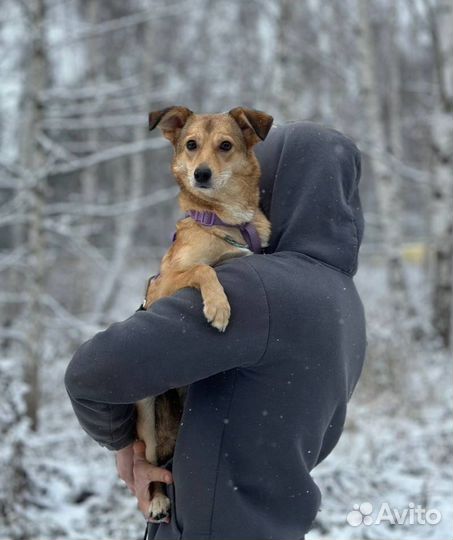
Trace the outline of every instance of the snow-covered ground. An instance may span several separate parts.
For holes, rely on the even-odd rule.
[[[314,528],[307,539],[387,538],[415,540],[425,538],[444,540],[453,537],[453,483],[451,359],[426,340],[416,344],[402,343],[392,320],[385,320],[385,286],[383,270],[379,263],[369,261],[363,264],[357,280],[367,311],[369,344],[367,365],[350,405],[347,427],[336,449],[313,473],[323,492],[322,507]],[[113,455],[90,440],[77,424],[63,386],[63,375],[70,354],[62,343],[62,358],[45,366],[42,379],[44,399],[40,415],[40,427],[26,451],[27,469],[35,485],[26,509],[26,517],[33,525],[33,539],[59,539],[84,540],[141,538],[144,522],[135,505],[135,500],[116,476]],[[389,505],[383,523],[353,526],[347,523],[348,515],[358,504],[370,502],[373,510],[365,522],[374,522],[382,505]],[[117,318],[126,317],[135,306],[140,296],[134,297],[137,276],[147,274],[136,270],[128,276]],[[410,523],[419,507],[433,511],[427,516],[430,521],[442,517],[437,525]],[[416,268],[410,272],[419,305],[423,307],[423,284]],[[389,519],[407,508],[405,524],[389,524]],[[0,526],[0,539],[10,535]],[[350,522],[361,516],[356,512],[349,516]],[[372,508],[366,504],[360,508],[368,513]]]

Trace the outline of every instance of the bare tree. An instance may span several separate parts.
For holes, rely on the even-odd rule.
[[[125,263],[130,255],[132,241],[137,221],[137,212],[117,216],[115,225],[116,231],[113,255],[108,271],[98,293],[96,303],[99,312],[109,313],[116,300],[116,290],[118,289]],[[135,126],[132,131],[132,138],[138,141],[144,139],[146,135],[147,105],[147,99],[151,91],[153,49],[152,44],[152,21],[147,21],[146,23],[139,25],[135,33],[137,47],[145,51],[141,56],[141,62],[137,62],[137,70],[141,75],[141,86],[142,98],[137,101],[143,113],[142,121]],[[123,173],[115,175],[114,182],[114,192],[117,200],[139,200],[143,194],[146,171],[146,157],[145,152],[137,152],[131,156],[129,163],[118,163]]]
[[[432,269],[433,287],[432,293],[433,327],[445,345],[451,347],[453,277],[453,34],[451,30],[453,26],[453,2],[449,0],[440,0],[435,4],[428,0],[425,3],[429,18],[435,69],[438,87],[437,102],[431,123],[432,146],[434,162],[433,167],[431,198]]]
[[[402,195],[401,176],[391,168],[387,154],[401,152],[400,136],[399,79],[398,56],[395,42],[394,54],[389,57],[390,68],[389,75],[393,92],[391,104],[392,116],[390,120],[390,138],[388,138],[382,114],[376,63],[376,44],[372,30],[370,3],[366,0],[358,0],[359,69],[361,74],[361,89],[364,103],[363,114],[365,119],[366,139],[371,157],[371,162],[377,195],[382,240],[386,259],[390,300],[394,313],[401,320],[407,319],[414,320],[415,310],[410,297],[401,254],[402,240],[403,236],[402,225],[403,210],[401,205]],[[397,11],[394,4],[391,10],[392,29],[390,34],[395,36]]]
[[[292,58],[290,44],[290,40],[291,32],[294,22],[295,3],[290,0],[280,0],[276,24],[276,48],[274,62],[274,75],[273,94],[276,99],[276,103],[281,119],[288,120],[291,116],[293,82],[290,75]]]
[[[92,36],[88,41],[89,62],[87,84],[95,87],[103,82],[102,71],[102,61],[99,53],[100,41],[97,36]],[[88,167],[82,171],[81,178],[82,189],[84,202],[88,204],[95,202],[97,190],[97,169],[95,165],[92,167]],[[86,3],[87,17],[90,25],[94,27],[98,23],[99,15],[99,3],[90,1]],[[90,129],[87,136],[89,147],[96,149],[99,135],[97,129]],[[88,113],[89,116],[95,115],[102,103],[102,99],[99,95],[94,98],[94,107]]]
[[[31,37],[21,110],[21,141],[19,162],[28,176],[26,184],[28,203],[28,229],[27,233],[28,253],[28,270],[25,282],[25,286],[29,300],[26,307],[29,326],[25,346],[25,382],[29,385],[26,397],[27,405],[27,413],[31,421],[32,429],[36,429],[38,422],[39,392],[39,367],[42,354],[42,338],[43,332],[41,304],[45,273],[45,253],[43,219],[43,210],[46,187],[46,157],[40,142],[40,129],[44,111],[40,100],[42,92],[46,89],[48,82],[48,61],[46,56],[45,33],[45,0],[35,0],[27,4],[27,15],[31,31]]]
[[[0,517],[8,523],[11,539],[24,540],[31,534],[31,528],[25,513],[26,500],[34,484],[28,473],[24,459],[27,439],[31,436],[30,429],[37,430],[40,395],[40,370],[43,351],[44,333],[42,303],[46,263],[46,252],[43,221],[44,198],[46,191],[47,161],[40,129],[43,113],[41,94],[47,85],[48,65],[45,48],[45,26],[46,16],[44,0],[34,0],[20,6],[24,23],[29,30],[29,35],[24,56],[27,60],[20,103],[20,118],[17,163],[6,167],[15,178],[11,201],[3,209],[6,226],[11,225],[12,239],[9,253],[2,249],[1,261],[10,272],[12,279],[8,280],[8,289],[2,291],[2,303],[6,310],[5,325],[2,330],[2,356],[0,364],[0,389],[3,397],[0,412],[0,432],[5,451],[0,458],[0,470],[3,485],[0,489]]]

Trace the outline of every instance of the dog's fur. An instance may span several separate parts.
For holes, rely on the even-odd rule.
[[[149,126],[151,130],[158,125],[174,147],[172,170],[181,189],[179,201],[182,210],[210,211],[216,213],[224,223],[235,225],[251,222],[256,227],[263,247],[267,246],[270,234],[270,223],[259,208],[259,189],[260,169],[252,147],[265,138],[272,124],[272,117],[263,112],[238,107],[226,113],[209,115],[197,115],[185,107],[171,107],[165,110],[149,113]],[[240,245],[244,242],[240,229],[220,226],[206,228],[188,217],[178,222],[175,240],[162,260],[159,275],[150,281],[146,294],[145,309],[161,298],[172,295],[182,288],[191,287],[199,289],[202,296],[204,315],[214,328],[222,332],[226,329],[230,316],[230,305],[213,267],[226,259],[252,254],[249,250],[224,241],[227,235]],[[137,425],[138,436],[145,442],[147,461],[160,466],[172,456],[182,411],[182,390],[169,390],[161,396],[148,398],[137,403],[138,416]],[[154,484],[149,512],[151,521],[168,521],[170,504],[161,484]],[[196,180],[196,171],[209,169],[212,176],[202,183]]]

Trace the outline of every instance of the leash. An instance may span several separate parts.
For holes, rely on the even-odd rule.
[[[149,538],[150,526],[151,525],[150,522],[148,522],[146,523],[145,532],[143,538],[143,540],[147,540]]]
[[[146,303],[146,293],[148,289],[151,282],[159,276],[159,274],[155,274],[157,275],[152,276],[148,279],[147,284],[145,291],[145,297],[138,309],[135,311],[146,311],[145,305]],[[175,234],[174,237],[175,239]]]
[[[152,526],[151,522],[147,521],[144,535],[143,540],[147,540],[150,538],[150,534],[151,524]]]

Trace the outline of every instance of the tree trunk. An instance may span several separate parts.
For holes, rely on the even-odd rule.
[[[317,96],[318,109],[317,113],[322,122],[332,126],[334,122],[333,96],[331,74],[325,63],[321,63],[321,69],[319,73],[319,92]],[[317,8],[319,23],[317,34],[317,45],[322,59],[332,59],[333,55],[332,44],[332,30],[334,26],[333,6],[329,3],[325,3],[321,9]]]
[[[133,236],[137,222],[138,213],[129,213],[117,218],[115,226],[116,229],[114,251],[109,273],[104,280],[97,299],[96,308],[99,313],[108,314],[115,305],[116,295],[121,283],[121,276],[130,253]],[[133,155],[129,161],[130,171],[126,171],[127,167],[123,167],[124,175],[115,175],[115,195],[123,199],[128,192],[127,198],[131,200],[137,200],[143,195],[146,172],[146,156],[144,151]],[[153,52],[152,26],[150,22],[140,27],[139,38],[139,45],[147,52],[143,56],[143,63],[140,67],[143,74],[142,87],[144,97],[142,106],[144,121],[142,125],[146,125],[147,109],[147,96],[151,89]],[[146,135],[146,129],[141,126],[136,126],[133,131],[134,140],[142,140]]]
[[[290,57],[289,36],[291,24],[295,7],[293,0],[280,0],[280,6],[277,22],[277,41],[276,48],[273,93],[276,100],[280,118],[278,119],[284,121],[291,119],[292,103],[289,86],[291,78],[290,67],[291,58]]]
[[[446,347],[453,347],[452,341],[453,251],[453,31],[453,1],[445,0],[439,3],[436,12],[433,7],[428,7],[435,67],[439,91],[438,100],[432,123],[432,144],[434,161],[431,197],[431,212],[432,258],[431,264],[433,288],[432,293],[432,320],[433,328]]]
[[[87,84],[91,86],[102,83],[102,76],[100,72],[103,61],[99,57],[99,38],[94,36],[90,38],[88,46],[89,60],[88,79]],[[97,167],[93,166],[83,170],[81,174],[81,179],[83,198],[84,204],[94,204],[97,192]],[[94,27],[98,21],[98,14],[99,2],[92,1],[87,4],[87,18],[90,25]],[[95,129],[89,129],[87,135],[87,141],[90,147],[95,147],[98,140],[98,131]],[[99,98],[95,98],[98,106],[99,104]]]
[[[29,206],[28,213],[30,219],[27,237],[29,256],[28,269],[25,283],[29,301],[26,307],[29,326],[25,351],[25,381],[28,386],[26,398],[28,415],[33,429],[37,429],[39,401],[39,365],[43,350],[41,345],[43,341],[43,327],[41,311],[41,297],[43,290],[45,270],[44,249],[43,216],[44,195],[46,187],[46,179],[41,176],[33,180],[28,189]],[[20,160],[21,165],[32,175],[39,174],[45,162],[45,156],[38,141],[40,126],[43,119],[43,109],[40,103],[40,95],[47,85],[48,66],[45,49],[45,0],[35,0],[28,5],[28,10],[32,32],[28,65],[24,85],[24,92],[21,107],[22,114]]]
[[[208,98],[209,94],[208,88],[209,80],[208,70],[210,66],[211,53],[213,46],[212,42],[213,38],[212,34],[211,21],[214,17],[215,13],[215,0],[204,0],[200,18],[195,24],[197,25],[197,31],[194,36],[194,42],[190,44],[190,52],[191,56],[186,59],[186,61],[190,67],[186,75],[190,78],[190,85],[192,89],[192,100],[194,104],[195,111],[206,111],[209,104]],[[196,59],[193,65],[190,59],[193,53]],[[200,44],[200,35],[201,37],[201,47]]]
[[[415,310],[410,298],[401,255],[401,247],[403,235],[401,219],[403,214],[401,202],[402,194],[400,176],[392,171],[386,160],[386,152],[398,153],[401,147],[400,143],[399,74],[398,57],[396,49],[391,57],[390,77],[393,95],[391,107],[392,111],[390,121],[390,139],[388,139],[381,113],[380,97],[378,92],[375,42],[372,32],[369,0],[358,0],[359,12],[359,66],[361,74],[361,90],[363,98],[365,126],[371,157],[371,165],[375,182],[384,250],[387,269],[387,278],[390,296],[391,308],[400,321],[407,319],[414,322]],[[393,23],[396,28],[396,11],[393,7]]]
[[[87,86],[94,86],[103,82],[102,69],[102,61],[99,50],[102,46],[102,39],[96,36],[92,36],[88,42],[88,61]],[[77,308],[82,314],[92,308],[93,288],[91,277],[92,268],[82,258],[79,262],[79,269],[77,274],[81,276],[80,283],[80,290],[77,296]],[[83,203],[89,205],[97,202],[98,190],[98,174],[99,170],[97,166],[85,167],[81,172],[80,178]],[[99,2],[91,1],[83,5],[86,9],[86,16],[89,23],[93,27],[98,23],[99,19],[98,13],[99,9]],[[88,129],[86,137],[88,144],[89,152],[95,152],[99,138],[99,133],[97,129]],[[102,104],[101,97],[94,97],[95,104],[94,115],[97,115]],[[92,222],[93,218],[87,215],[86,222],[87,226]],[[90,111],[89,116],[94,114]]]
[[[18,160],[25,173],[20,181],[20,186],[26,197],[27,207],[24,213],[29,218],[25,226],[20,228],[17,239],[25,242],[27,253],[25,278],[16,292],[25,293],[27,302],[16,318],[21,326],[25,337],[20,342],[23,351],[16,356],[16,348],[6,346],[3,352],[7,357],[2,357],[0,364],[0,393],[2,397],[2,412],[8,411],[0,420],[0,434],[2,441],[2,455],[0,459],[1,486],[0,491],[0,519],[7,525],[9,536],[12,540],[26,540],[32,537],[35,527],[30,523],[26,512],[34,482],[28,473],[24,460],[27,441],[30,437],[30,429],[37,430],[40,388],[39,374],[45,336],[42,315],[42,299],[45,271],[45,259],[43,225],[43,209],[46,181],[43,171],[45,155],[38,141],[39,129],[44,116],[39,96],[47,86],[47,62],[45,48],[45,0],[31,0],[22,6],[31,38],[25,49],[24,54],[26,68],[20,105],[19,152]],[[22,391],[22,380],[26,385],[26,390]],[[17,356],[21,359],[21,363],[17,365]]]

